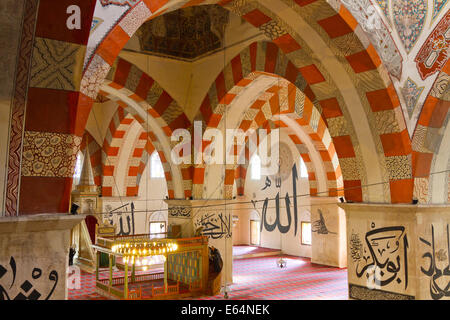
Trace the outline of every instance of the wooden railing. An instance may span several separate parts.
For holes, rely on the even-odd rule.
[[[201,289],[202,285],[201,281],[199,280],[191,282],[189,284],[189,290],[192,291],[198,290]]]
[[[154,280],[164,279],[164,274],[163,272],[161,273],[157,273],[140,275],[136,275],[135,278],[135,282],[142,282]]]
[[[179,283],[178,281],[176,285],[168,286],[167,287],[167,291],[166,293],[166,288],[165,284],[163,287],[154,287],[152,284],[152,296],[158,296],[169,295],[178,294],[179,292]]]

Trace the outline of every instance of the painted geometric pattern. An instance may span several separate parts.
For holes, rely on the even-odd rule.
[[[419,73],[423,80],[441,70],[448,60],[450,56],[450,9],[430,34],[422,46],[415,59]]]
[[[81,67],[80,62],[83,58],[85,53],[85,47],[65,42],[37,37],[35,40],[31,72],[30,86],[43,88],[69,90],[78,90],[81,79]]]
[[[389,16],[390,18],[389,11],[389,0],[375,0],[378,5],[379,5],[386,17],[388,21],[390,21]]]
[[[81,143],[81,138],[70,134],[52,133],[43,132],[25,131],[23,142],[22,176],[64,177],[72,177],[75,167],[77,152]]]
[[[132,7],[141,0],[100,0],[101,5],[104,6],[113,5],[124,6],[128,6]]]
[[[87,143],[90,157],[90,162],[92,169],[94,178],[94,182],[96,186],[102,186],[102,149],[90,133],[86,131],[83,137],[80,147],[80,151],[83,153],[86,147]]]
[[[383,64],[393,76],[400,80],[402,71],[402,64],[403,60],[401,55],[389,30],[383,22],[383,19],[379,16],[372,3],[371,0],[341,0],[342,3],[348,10],[353,17],[358,23],[360,28],[364,31],[369,41],[374,47],[383,62]],[[390,15],[388,10],[386,20],[391,24]],[[359,39],[364,42],[360,34]],[[345,49],[344,45],[341,49]],[[383,1],[379,1],[380,4]],[[386,11],[388,8],[386,5]],[[356,31],[359,28],[355,28]]]
[[[406,105],[406,106],[408,113],[410,119],[412,115],[417,104],[419,98],[423,91],[424,87],[418,87],[418,86],[413,80],[408,77],[409,78],[405,81],[404,85],[401,89]]]
[[[183,283],[188,284],[200,280],[200,275],[201,257],[199,251],[192,251],[176,254],[172,254],[168,255],[167,266],[168,278],[172,280],[179,281]]]
[[[423,29],[427,14],[427,0],[393,0],[393,14],[394,24],[405,49],[409,53],[415,44]]]
[[[433,9],[433,14],[432,16],[433,20],[437,17],[446,4],[447,2],[447,0],[434,0]]]

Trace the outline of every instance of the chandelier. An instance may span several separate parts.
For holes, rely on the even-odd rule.
[[[146,241],[121,241],[113,244],[111,248],[112,252],[120,254],[123,256],[123,261],[126,263],[130,262],[134,264],[138,260],[140,265],[140,258],[152,256],[163,255],[174,252],[178,250],[178,246],[175,242],[165,241],[157,241],[152,242]]]

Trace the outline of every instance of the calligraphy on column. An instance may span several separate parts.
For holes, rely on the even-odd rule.
[[[202,228],[202,234],[212,239],[232,238],[231,219],[231,215],[225,215],[222,213],[210,213],[204,215],[196,221],[195,226],[197,228]]]
[[[10,261],[8,266],[4,266],[0,264],[0,300],[37,300],[42,297],[42,293],[34,288],[34,283],[41,278],[43,272],[40,268],[34,267],[31,273],[31,280],[26,280],[20,284],[19,289],[15,288],[18,293],[13,297],[12,292],[14,291],[13,286],[14,288],[17,273],[17,269],[16,262],[14,257],[10,257]],[[58,274],[55,270],[51,270],[48,276],[48,280],[54,282],[53,286],[47,294],[44,299],[47,300],[51,297],[58,283]],[[2,283],[8,283],[6,279],[8,274],[10,274],[10,279],[9,286],[4,287]]]
[[[428,268],[421,267],[421,272],[429,277],[430,277],[430,295],[433,300],[438,300],[444,297],[450,297],[450,245],[449,226],[447,223],[446,230],[446,238],[447,246],[446,251],[442,247],[438,252],[435,246],[435,233],[434,226],[431,224],[431,242],[423,238],[419,237],[419,240],[427,246],[428,246],[430,251],[423,254],[422,258],[428,259]]]
[[[393,226],[374,229],[366,233],[365,239],[366,243],[362,251],[362,259],[357,259],[356,270],[356,276],[359,278],[366,276],[369,286],[378,287],[383,287],[389,285],[394,281],[398,284],[404,283],[405,290],[408,285],[408,262],[407,258],[408,242],[404,226]],[[356,244],[356,238],[354,238]]]
[[[328,230],[321,209],[318,209],[319,215],[319,219],[313,222],[312,227],[312,232],[316,232],[319,234],[336,234],[336,232],[332,232]]]

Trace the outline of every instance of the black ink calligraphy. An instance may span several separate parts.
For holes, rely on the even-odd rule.
[[[450,297],[450,278],[448,278],[450,275],[450,258],[449,254],[445,255],[448,259],[447,266],[441,268],[438,266],[442,263],[436,263],[437,254],[435,254],[435,242],[434,227],[435,226],[431,225],[431,243],[428,241],[420,237],[419,240],[425,244],[430,247],[431,252],[427,252],[421,256],[425,258],[429,259],[429,264],[428,269],[421,267],[422,273],[430,277],[430,294],[433,300],[438,300],[444,297]],[[447,224],[446,232],[447,238],[447,253],[450,253],[450,246],[449,225]],[[444,254],[443,249],[439,250],[441,258]],[[438,262],[443,262],[443,258],[441,261],[438,257]]]
[[[42,295],[38,290],[34,289],[33,284],[29,280],[25,280],[20,286],[21,291],[15,296],[12,300],[38,300]],[[10,292],[14,285],[16,278],[17,271],[16,264],[14,257],[10,257],[9,265],[12,273],[10,286],[7,291],[1,284],[0,287],[0,300],[11,300],[8,290]],[[45,299],[46,301],[51,297],[55,290],[58,283],[58,273],[54,270],[52,270],[49,275],[48,279],[54,282],[53,286],[48,294]],[[39,280],[42,275],[42,271],[40,268],[34,267],[31,273],[31,277],[33,280]],[[7,274],[8,270],[4,266],[0,265],[0,281]]]
[[[365,239],[369,253],[364,249],[363,259],[366,264],[359,271],[359,261],[356,268],[356,275],[360,279],[365,273],[368,279],[371,278],[377,286],[386,286],[395,280],[399,284],[403,281],[399,275],[403,268],[405,288],[406,289],[408,285],[408,269],[407,258],[408,240],[403,226],[395,226],[393,227],[386,227],[372,230],[366,233]],[[401,242],[403,242],[403,253],[401,250]],[[368,274],[374,270],[374,274]]]
[[[231,238],[232,234],[231,223],[231,219],[230,215],[223,215],[223,213],[216,214],[212,213],[211,214],[207,214],[202,217],[196,223],[196,228],[202,228],[202,234],[212,239]]]
[[[291,198],[287,192],[284,199],[286,206],[287,225],[282,225],[280,221],[280,196],[279,191],[275,197],[276,215],[276,219],[272,224],[268,223],[267,218],[267,212],[269,201],[268,197],[264,200],[262,210],[262,216],[261,231],[264,229],[269,232],[273,232],[277,227],[279,231],[284,234],[289,232],[291,227],[292,221],[294,219],[294,235],[297,235],[298,221],[297,193],[296,185],[298,178],[297,169],[295,164],[292,169],[293,191],[293,218],[292,220],[291,204]],[[281,188],[281,178],[275,178],[276,186]],[[271,185],[271,183],[267,183],[267,181],[270,180],[267,176],[266,181],[266,186],[263,190],[267,187]],[[252,201],[253,206],[254,206],[256,210],[256,202]]]
[[[316,232],[319,234],[336,234],[336,232],[332,232],[327,229],[323,215],[321,210],[319,209],[318,208],[319,216],[320,216],[318,220],[314,221],[312,225],[312,232]]]

